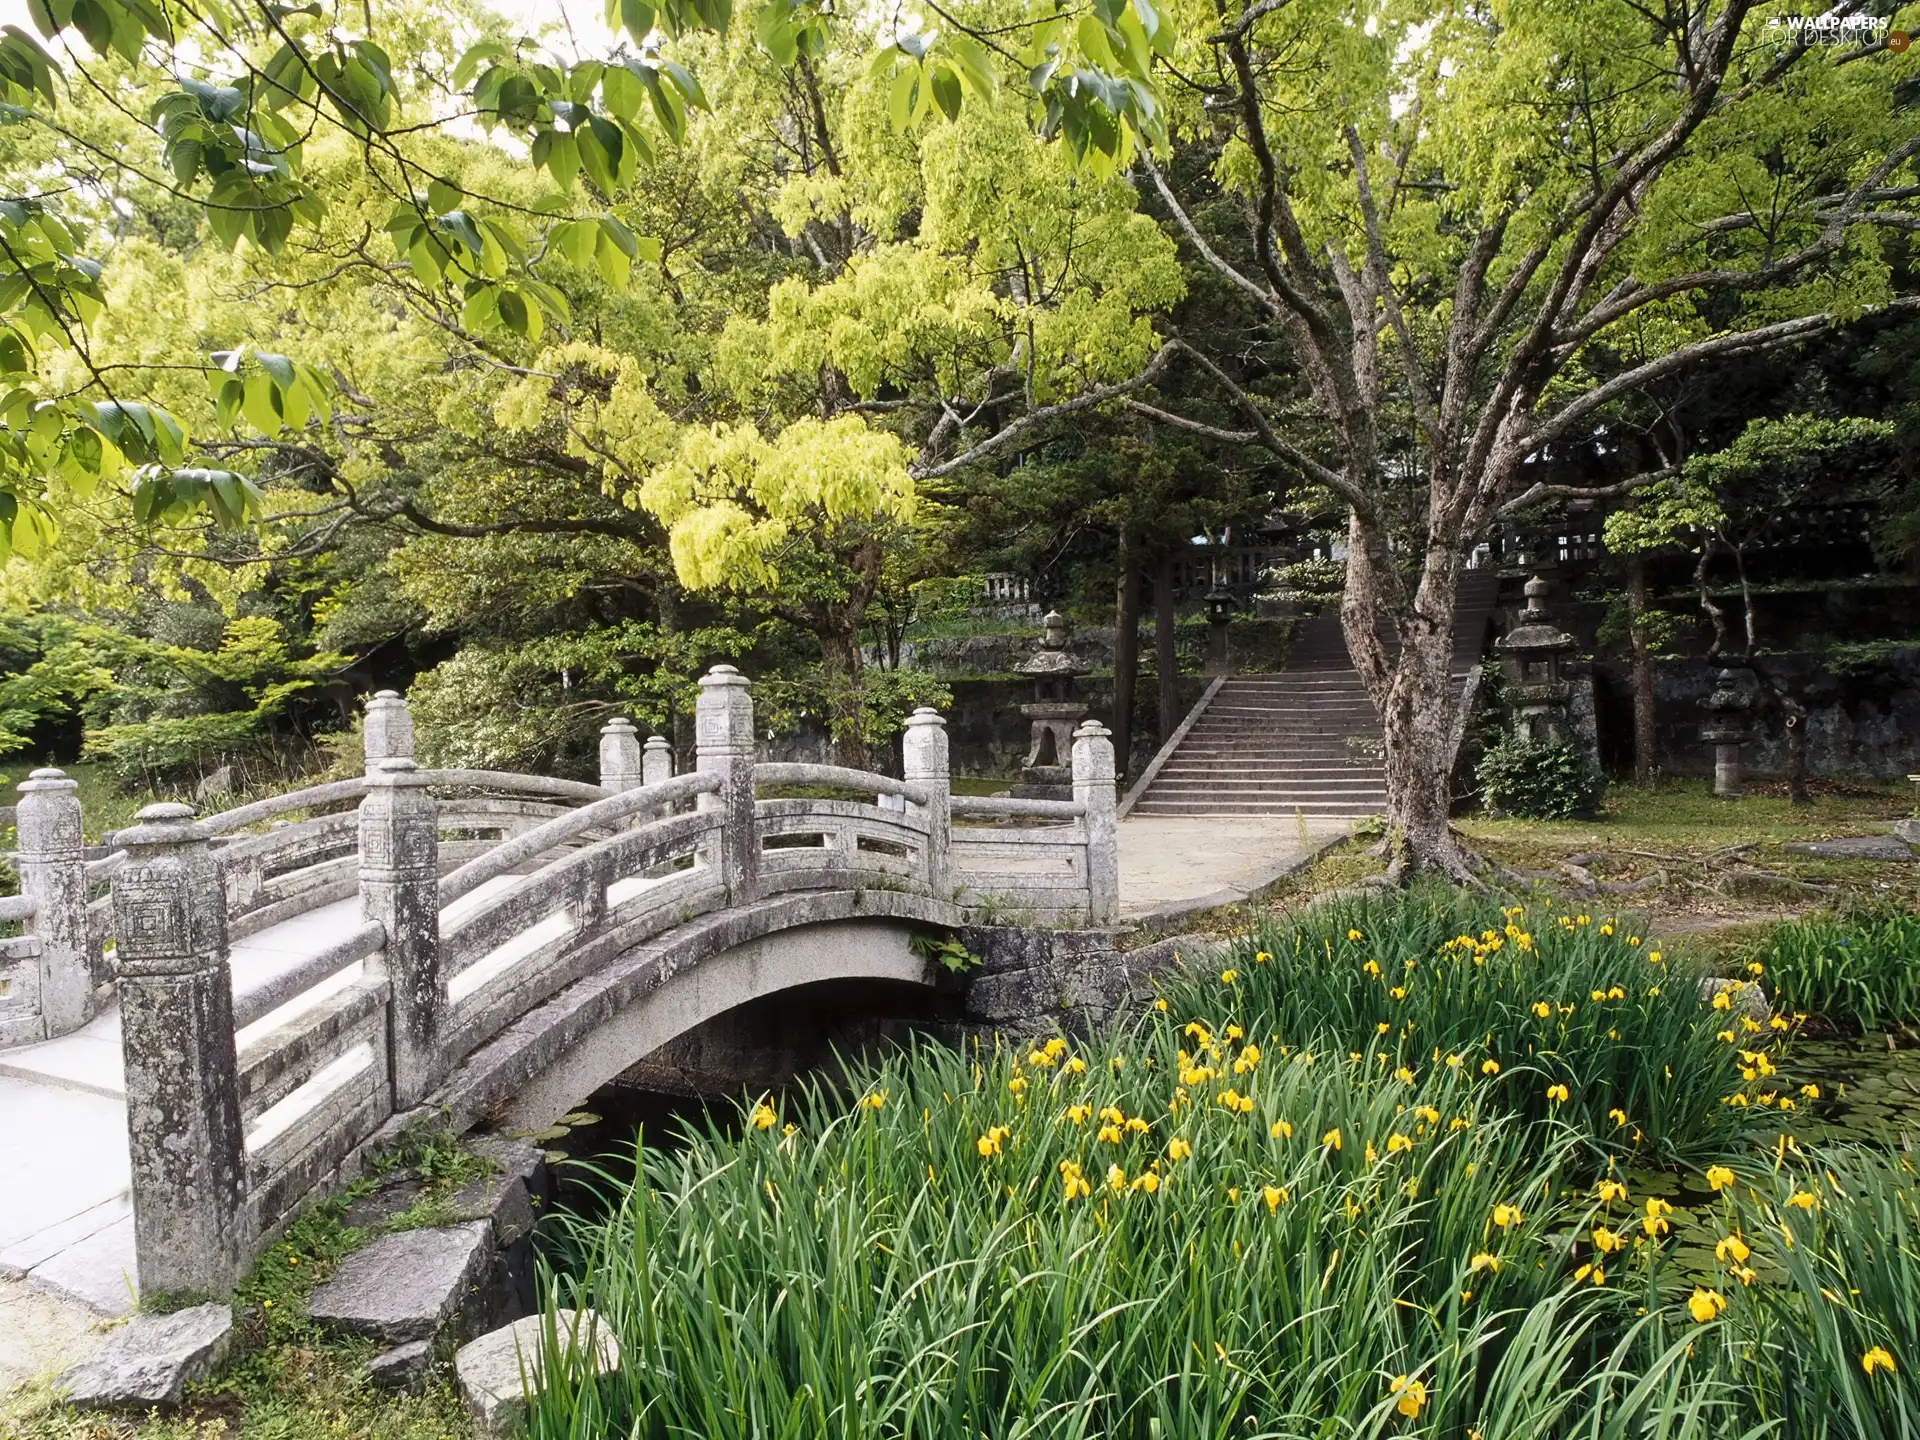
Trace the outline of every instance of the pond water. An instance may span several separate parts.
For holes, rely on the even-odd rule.
[[[1920,1047],[1889,1048],[1889,1037],[1876,1033],[1849,1039],[1796,1039],[1781,1058],[1779,1093],[1794,1098],[1797,1109],[1759,1137],[1759,1154],[1763,1156],[1789,1134],[1802,1151],[1837,1144],[1865,1145],[1912,1154],[1920,1136]],[[1713,1248],[1727,1231],[1723,1207],[1702,1174],[1631,1168],[1622,1176],[1637,1204],[1654,1195],[1672,1204],[1673,1237],[1667,1248],[1666,1287],[1683,1293],[1697,1283],[1724,1283],[1726,1267]],[[1778,1270],[1757,1250],[1750,1262],[1761,1285],[1777,1277]],[[1800,1086],[1810,1083],[1819,1086],[1819,1100],[1801,1097]]]

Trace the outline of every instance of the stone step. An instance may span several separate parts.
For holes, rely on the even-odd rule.
[[[1332,704],[1309,706],[1294,703],[1266,705],[1254,704],[1221,705],[1216,701],[1196,724],[1209,722],[1217,724],[1231,720],[1259,724],[1308,723],[1312,721],[1333,718],[1348,719],[1365,723],[1378,723],[1376,713],[1370,705],[1354,704]]]
[[[1368,717],[1356,715],[1322,715],[1278,719],[1270,717],[1231,719],[1217,717],[1197,723],[1188,732],[1188,738],[1208,735],[1259,736],[1306,739],[1331,734],[1380,733],[1380,727]]]
[[[1251,748],[1229,748],[1188,751],[1182,746],[1182,752],[1170,757],[1159,773],[1164,776],[1177,768],[1195,765],[1210,773],[1246,773],[1250,770],[1279,775],[1318,771],[1346,775],[1381,771],[1384,767],[1380,759],[1335,748],[1311,754],[1280,753]]]
[[[1379,766],[1327,764],[1317,765],[1286,765],[1267,762],[1196,761],[1184,762],[1175,761],[1162,768],[1155,783],[1177,780],[1255,780],[1309,784],[1318,780],[1341,781],[1363,777],[1377,777],[1384,773]]]
[[[1263,795],[1277,799],[1292,797],[1333,797],[1337,795],[1379,795],[1386,790],[1386,782],[1379,776],[1357,780],[1323,780],[1301,785],[1247,781],[1237,784],[1219,780],[1192,780],[1154,781],[1154,795],[1163,799],[1177,795]]]
[[[1172,764],[1191,759],[1222,763],[1241,761],[1308,764],[1319,766],[1369,765],[1378,763],[1379,758],[1346,746],[1337,739],[1308,746],[1275,746],[1248,740],[1183,746],[1167,763]]]
[[[1190,730],[1189,734],[1206,730],[1269,731],[1299,730],[1333,724],[1379,730],[1379,723],[1371,711],[1330,707],[1325,711],[1290,708],[1283,710],[1248,709],[1237,714],[1211,713],[1202,716]]]
[[[1277,796],[1339,795],[1360,792],[1376,792],[1385,790],[1384,776],[1375,776],[1338,780],[1301,781],[1253,780],[1238,783],[1207,778],[1183,777],[1164,783],[1157,780],[1151,790],[1155,796],[1200,793],[1254,793]]]
[[[1144,815],[1185,816],[1241,815],[1248,816],[1293,815],[1297,813],[1314,818],[1360,818],[1381,813],[1384,809],[1384,797],[1376,805],[1361,805],[1349,802],[1307,802],[1282,804],[1262,801],[1244,803],[1227,801],[1203,802],[1180,802],[1143,798],[1133,808],[1131,813]]]

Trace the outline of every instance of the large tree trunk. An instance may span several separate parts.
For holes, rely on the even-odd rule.
[[[1182,715],[1180,703],[1178,661],[1175,630],[1174,557],[1171,551],[1162,553],[1158,563],[1155,580],[1155,623],[1156,661],[1158,676],[1158,743],[1163,745],[1178,726]]]
[[[1648,784],[1653,780],[1657,767],[1657,748],[1654,703],[1654,676],[1651,639],[1646,620],[1649,599],[1646,561],[1643,555],[1636,554],[1629,557],[1627,573],[1627,605],[1629,617],[1633,716],[1634,776],[1637,784]]]
[[[1118,767],[1123,777],[1130,773],[1133,717],[1138,676],[1140,599],[1142,578],[1136,552],[1123,535],[1121,543],[1120,570],[1116,590],[1115,694],[1114,705],[1114,744]]]
[[[1389,873],[1396,880],[1420,873],[1438,873],[1459,881],[1471,879],[1470,869],[1449,825],[1452,797],[1452,720],[1454,701],[1449,673],[1450,636],[1423,635],[1404,644],[1396,661],[1388,703],[1383,718],[1391,862]]]
[[[835,762],[852,768],[869,769],[870,753],[863,731],[862,667],[858,623],[848,624],[833,615],[818,628],[828,706],[828,727]]]
[[[1342,624],[1350,652],[1379,712],[1384,740],[1390,878],[1400,881],[1422,873],[1435,873],[1463,883],[1473,879],[1471,868],[1450,827],[1453,758],[1452,727],[1456,701],[1451,680],[1452,626],[1462,557],[1456,550],[1438,543],[1430,544],[1412,605],[1393,607],[1398,643],[1397,654],[1376,631],[1382,596],[1399,588],[1384,537],[1355,516],[1350,519],[1347,587],[1342,601]]]

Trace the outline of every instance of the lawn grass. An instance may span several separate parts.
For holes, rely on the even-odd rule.
[[[1600,814],[1592,819],[1529,821],[1475,815],[1463,817],[1456,824],[1464,836],[1491,851],[1537,847],[1542,853],[1627,847],[1698,857],[1741,844],[1756,843],[1773,858],[1780,842],[1885,831],[1887,822],[1913,813],[1915,799],[1911,786],[1857,787],[1860,793],[1848,795],[1818,794],[1810,805],[1796,806],[1782,796],[1750,795],[1731,800],[1716,799],[1707,780],[1666,780],[1648,786],[1614,785],[1609,790]]]
[[[1577,877],[1563,867],[1575,861],[1601,886],[1636,886],[1630,893],[1589,893],[1589,904],[1644,911],[1670,936],[1687,933],[1686,950],[1707,959],[1732,955],[1781,920],[1811,909],[1854,903],[1914,905],[1920,898],[1920,864],[1823,859],[1786,852],[1786,842],[1886,833],[1890,822],[1913,813],[1911,786],[1849,787],[1855,794],[1818,794],[1811,805],[1794,806],[1784,796],[1752,795],[1730,801],[1714,798],[1707,780],[1669,780],[1648,786],[1614,785],[1598,816],[1542,821],[1497,818],[1477,813],[1456,818],[1455,827],[1468,849],[1550,890],[1577,893]],[[1376,841],[1362,837],[1331,849],[1268,893],[1268,904],[1283,909],[1381,873],[1385,861],[1370,852]],[[1246,922],[1243,914],[1211,929],[1228,933]]]

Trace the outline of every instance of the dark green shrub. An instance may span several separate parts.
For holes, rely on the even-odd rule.
[[[1536,742],[1509,735],[1486,748],[1474,773],[1486,807],[1524,819],[1549,819],[1593,812],[1604,795],[1607,779],[1585,750],[1566,741]]]

